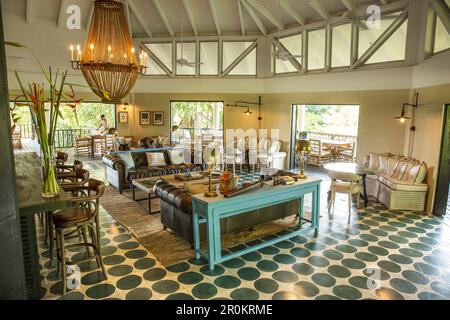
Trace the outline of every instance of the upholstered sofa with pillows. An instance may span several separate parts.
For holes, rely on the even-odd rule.
[[[370,153],[370,155],[365,157],[363,164],[368,173],[366,180],[366,186],[368,195],[374,197],[391,210],[415,210],[420,211],[424,210],[425,206],[426,195],[428,190],[428,185],[424,183],[427,172],[427,167],[424,162],[412,158],[386,153],[382,154]]]
[[[123,151],[112,153],[103,157],[103,161],[106,166],[108,182],[122,193],[124,189],[130,187],[132,179],[166,175],[180,173],[202,171],[202,165],[191,164],[191,158],[186,159],[181,149],[166,147],[167,148],[144,149],[139,149],[127,151]]]

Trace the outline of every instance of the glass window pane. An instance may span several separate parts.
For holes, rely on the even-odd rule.
[[[365,64],[371,64],[392,61],[399,61],[405,59],[406,41],[407,31],[407,19],[382,46],[375,53]]]
[[[172,44],[170,43],[148,43],[150,44],[145,44],[148,49],[171,71],[172,71]]]
[[[395,13],[390,15],[382,16],[380,24],[380,28],[375,28],[372,24],[365,21],[361,20],[359,26],[359,43],[358,54],[360,58],[367,50],[380,36],[395,20],[401,13]]]
[[[256,75],[256,48],[254,48],[246,57],[229,72],[229,75]]]
[[[292,36],[281,38],[279,40],[281,44],[285,47],[290,54],[297,56],[302,56],[302,34],[298,34]],[[275,72],[278,74],[283,73],[294,72],[298,71],[292,63],[288,60],[279,59],[275,59]],[[302,61],[301,57],[294,57],[301,65]],[[274,45],[273,50],[277,49]]]
[[[435,35],[434,52],[436,53],[450,48],[450,35],[445,28],[439,17],[437,17],[436,20],[436,31]]]
[[[200,75],[218,75],[218,42],[200,42],[200,63],[201,61],[200,70]]]
[[[148,75],[166,75],[166,74],[163,69],[162,70],[159,66],[153,59],[149,58],[149,63],[145,74]]]
[[[332,32],[332,67],[339,67],[350,66],[351,38],[351,24],[346,24],[342,25],[333,27]]]
[[[195,75],[196,71],[196,42],[189,42],[187,43],[177,43],[176,58],[177,56],[176,71],[176,75]],[[190,65],[182,65],[178,63],[178,59],[183,59],[187,61]]]
[[[308,32],[308,70],[315,70],[324,68],[325,60],[325,32],[324,28],[319,30]]]
[[[247,41],[245,42],[223,42],[223,70],[224,70],[251,45],[254,43],[251,41]]]

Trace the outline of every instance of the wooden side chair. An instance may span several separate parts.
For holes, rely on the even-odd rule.
[[[355,157],[356,143],[354,142],[350,142],[348,145],[339,147],[339,152],[338,156],[339,160],[349,162],[353,162],[355,161]]]
[[[361,176],[351,173],[329,171],[328,174],[332,181],[331,182],[330,190],[331,194],[330,199],[328,205],[328,210],[329,218],[332,219],[332,207],[334,212],[335,197],[336,193],[342,193],[348,195],[348,212],[349,214],[348,219],[348,223],[350,223],[351,216],[352,210],[352,200],[354,195],[357,195],[356,202],[357,208],[359,208],[359,197],[361,190]]]
[[[66,269],[66,265],[72,265],[91,260],[95,258],[98,266],[102,271],[105,280],[107,280],[107,274],[103,262],[101,251],[99,211],[99,200],[104,193],[105,189],[105,184],[99,180],[89,179],[87,185],[79,188],[80,191],[84,191],[87,195],[80,196],[72,198],[73,203],[72,207],[60,210],[54,213],[52,218],[56,233],[57,242],[57,273],[62,273],[62,295],[66,293],[67,274]],[[81,246],[86,248],[88,254],[87,258],[81,261],[67,261],[66,256],[66,249]],[[66,244],[66,240],[73,238],[78,238],[77,232],[81,232],[83,241]],[[93,248],[93,256],[91,256],[90,248]]]
[[[327,163],[330,162],[331,156],[331,154],[329,150],[323,146],[322,141],[318,139],[309,139],[311,150],[308,154],[308,163],[314,165],[318,166],[322,166]]]
[[[74,155],[76,156],[80,156],[84,155],[87,156],[91,156],[92,148],[92,142],[91,138],[87,137],[82,137],[74,136],[73,144],[74,150]]]

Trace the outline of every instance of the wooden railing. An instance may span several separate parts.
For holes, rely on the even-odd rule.
[[[310,131],[306,131],[308,140],[309,139],[325,139],[336,140],[352,142],[354,143],[357,142],[357,136],[328,133]]]
[[[34,124],[22,124],[17,126],[20,128],[20,134],[21,138],[33,139],[34,141],[35,137]]]
[[[55,133],[55,148],[72,148],[73,146],[74,137],[83,137],[88,136],[92,129],[57,129]]]

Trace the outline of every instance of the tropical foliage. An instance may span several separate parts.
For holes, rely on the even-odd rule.
[[[339,134],[357,136],[358,130],[359,110],[359,106],[355,105],[305,105],[305,130],[310,131],[326,133]]]

